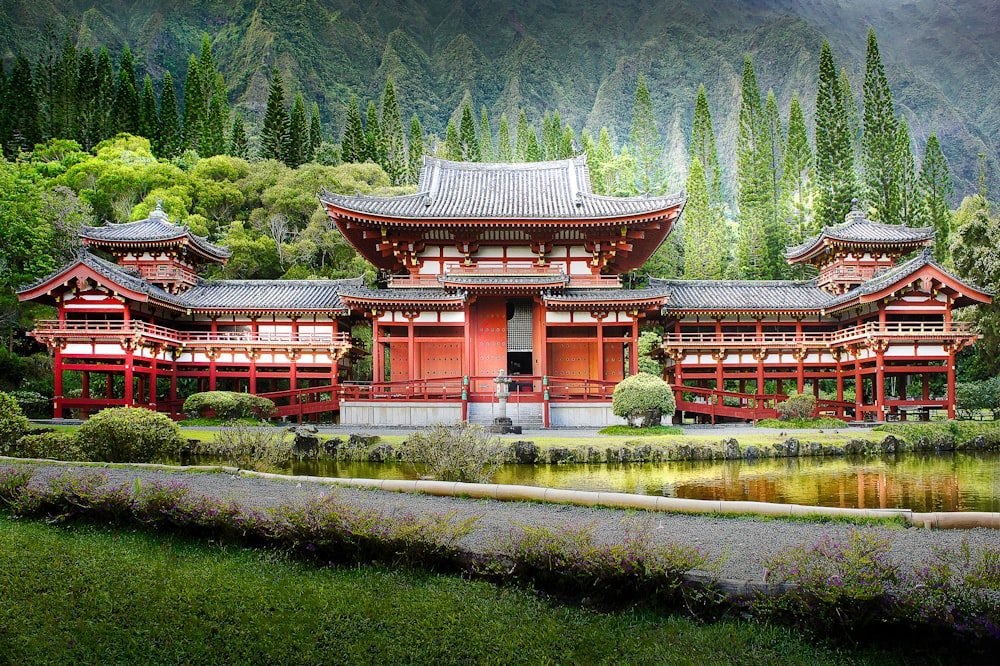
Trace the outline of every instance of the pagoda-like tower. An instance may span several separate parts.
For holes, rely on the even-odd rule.
[[[83,227],[80,232],[80,239],[84,245],[106,252],[114,257],[119,266],[133,269],[148,282],[159,287],[168,293],[176,294],[197,284],[199,271],[208,264],[225,263],[232,254],[225,248],[219,247],[192,233],[188,227],[171,222],[159,201],[147,219],[121,224],[110,224],[98,227]]]
[[[843,294],[865,282],[879,272],[892,268],[900,258],[920,248],[930,246],[934,238],[934,231],[932,227],[913,228],[902,225],[878,223],[867,219],[858,208],[856,202],[843,224],[824,228],[821,233],[808,239],[800,245],[788,248],[785,255],[789,263],[815,266],[819,271],[817,286],[834,294]]]
[[[623,290],[620,274],[640,267],[665,239],[683,209],[684,196],[607,197],[592,193],[585,156],[565,160],[533,163],[460,163],[426,157],[416,194],[392,197],[350,196],[324,192],[320,199],[340,231],[373,265],[391,274],[388,289],[350,289],[341,293],[346,307],[373,320],[374,386],[359,395],[356,413],[345,407],[344,422],[425,422],[464,418],[488,422],[498,373],[513,377],[522,423],[609,423],[608,397],[615,383],[638,369],[638,323],[648,315],[657,316],[665,295],[661,289]],[[426,386],[464,396],[461,413],[418,406],[412,400],[397,409],[360,404],[379,396],[428,398]]]

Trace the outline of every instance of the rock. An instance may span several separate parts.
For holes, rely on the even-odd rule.
[[[881,454],[895,454],[899,448],[900,442],[894,435],[887,435],[879,445]]]
[[[707,446],[702,446],[700,447],[695,447],[692,452],[695,460],[711,460],[714,456],[714,452],[711,447]]]
[[[318,431],[314,426],[303,425],[289,429],[294,436],[294,440],[291,452],[293,456],[304,457],[318,457],[320,446],[320,439],[317,433]]]
[[[551,464],[564,464],[570,462],[572,462],[573,458],[572,452],[568,448],[560,447],[553,447],[548,450],[548,462]]]
[[[743,455],[744,459],[749,460],[753,460],[761,458],[761,451],[757,446],[751,445],[746,447],[743,451]]]
[[[823,451],[823,445],[818,442],[806,442],[805,448],[807,455],[814,456],[818,456],[822,455]]]
[[[844,444],[844,453],[848,455],[856,455],[864,453],[865,443],[861,440],[853,439]]]
[[[834,445],[824,447],[824,455],[831,456],[843,456],[845,453],[845,449],[842,447]]]
[[[587,446],[584,451],[585,462],[589,464],[599,464],[603,462],[602,457],[602,451],[591,446]]]
[[[517,440],[512,445],[514,462],[517,464],[533,464],[538,462],[539,458],[538,448],[533,441]]]
[[[775,452],[775,457],[788,457],[788,448],[785,442],[780,442],[771,445]]]
[[[633,412],[628,418],[629,425],[644,428],[661,425],[662,419],[662,411],[659,409],[646,410]]]
[[[339,448],[343,443],[342,439],[338,437],[334,437],[323,442],[323,450],[326,455],[335,457]]]
[[[788,438],[785,442],[787,456],[792,457],[798,457],[801,453],[801,448],[800,443],[797,439],[793,438]]]
[[[645,444],[637,447],[633,453],[633,461],[638,462],[649,462],[652,457],[652,446]]]
[[[396,456],[393,447],[387,443],[381,443],[374,447],[369,453],[369,460],[372,462],[384,462],[394,460]]]
[[[377,435],[373,435],[351,434],[348,441],[348,446],[353,447],[367,447],[372,446],[378,442],[379,438]]]
[[[742,458],[742,453],[741,448],[738,442],[735,438],[727,438],[722,441],[723,449],[723,457],[727,460],[736,460]]]
[[[689,460],[693,458],[692,452],[692,448],[688,445],[680,445],[674,450],[674,454],[673,459],[678,460]]]

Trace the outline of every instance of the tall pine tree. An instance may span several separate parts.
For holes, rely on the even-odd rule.
[[[934,227],[936,234],[934,253],[936,260],[943,263],[948,259],[949,245],[949,234],[951,218],[950,207],[953,191],[948,164],[939,144],[936,134],[932,133],[928,138],[918,181],[918,191],[922,212],[918,218],[920,222]]]
[[[365,138],[357,100],[353,95],[350,100],[341,139],[341,158],[344,163],[364,162]]]
[[[788,122],[787,138],[783,155],[781,189],[780,218],[789,235],[788,243],[794,245],[803,242],[805,238],[816,230],[813,218],[813,157],[808,138],[805,121],[797,93],[792,98]]]
[[[527,131],[526,147],[525,149],[526,161],[533,162],[542,161],[544,157],[541,145],[538,140],[536,131],[533,125],[529,125]]]
[[[184,111],[183,124],[184,149],[198,150],[205,118],[206,103],[204,98],[203,81],[197,59],[192,54],[189,58],[187,74],[185,82],[183,104]]]
[[[525,111],[521,109],[518,116],[517,133],[515,141],[515,160],[519,162],[524,162],[528,161],[527,152],[529,128]]]
[[[408,159],[408,181],[411,185],[417,183],[422,169],[424,152],[424,142],[422,128],[418,117],[415,112],[411,119],[409,134]]]
[[[76,97],[78,101],[78,114],[74,136],[85,150],[92,148],[99,140],[101,133],[101,122],[99,106],[99,91],[97,83],[97,61],[92,51],[88,47],[80,54],[78,69]]]
[[[168,70],[164,75],[162,92],[160,101],[158,143],[156,154],[161,157],[171,158],[179,154],[183,148],[183,140],[174,84],[171,74]]]
[[[314,102],[310,111],[309,140],[309,151],[307,157],[307,161],[311,162],[315,160],[322,142],[322,130],[318,104]]]
[[[829,42],[824,40],[820,54],[815,123],[816,129],[815,169],[816,187],[816,215],[821,227],[842,223],[852,206],[852,201],[857,195],[857,184],[854,168],[854,158],[849,125],[842,91]]]
[[[713,204],[721,207],[723,203],[722,178],[718,160],[711,114],[704,85],[700,85],[697,93],[690,151],[692,163],[696,157],[701,163],[704,171],[710,198]]]
[[[272,76],[261,134],[261,158],[284,161],[289,132],[289,121],[285,106],[285,94],[282,76],[276,67],[272,72]]]
[[[111,116],[111,124],[114,133],[125,132],[136,134],[139,130],[140,102],[139,93],[133,59],[130,48],[126,42],[123,49],[119,64],[119,80]]]
[[[236,116],[234,120],[230,136],[230,140],[228,154],[231,156],[249,160],[249,149],[242,112],[237,112]]]
[[[663,162],[663,143],[656,127],[651,98],[643,75],[640,73],[633,102],[631,131],[629,140],[636,160],[635,185],[638,192],[648,192],[654,194],[661,194],[667,185]]]
[[[911,140],[905,116],[901,116],[897,125],[897,131],[894,143],[894,150],[893,159],[896,164],[898,188],[898,223],[905,225],[913,225],[919,217],[919,206],[917,194],[917,172],[914,157],[911,146]]]
[[[113,135],[113,130],[111,124],[111,115],[115,100],[115,84],[113,67],[109,52],[103,46],[98,53],[97,62],[97,78],[96,83],[97,93],[96,104],[97,108],[95,122],[97,131],[96,136],[96,142],[103,141]]]
[[[293,169],[305,163],[308,140],[308,127],[303,97],[298,93],[294,99],[289,121],[287,139],[284,151],[284,162]]]
[[[766,178],[769,199],[768,212],[773,216],[769,223],[774,229],[777,236],[776,240],[781,247],[787,244],[789,236],[788,229],[783,227],[779,213],[781,190],[782,165],[784,146],[784,136],[776,100],[773,90],[769,88],[764,107],[764,159],[766,163]],[[779,260],[778,268],[781,273],[785,267]],[[779,273],[774,274],[777,278]]]
[[[502,113],[498,130],[497,147],[497,153],[496,158],[498,162],[512,162],[514,159],[514,153],[511,141],[509,125],[507,119],[506,114]]]
[[[862,149],[865,180],[865,194],[873,219],[888,223],[900,223],[898,163],[894,158],[896,151],[897,122],[894,112],[892,96],[885,74],[874,31],[870,28],[868,35],[864,96]]]
[[[443,157],[447,160],[458,161],[462,161],[462,147],[458,131],[453,121],[450,120],[446,129],[446,135],[444,145],[444,153]]]
[[[79,61],[75,45],[67,29],[64,35],[62,49],[56,65],[53,118],[54,127],[50,136],[65,138],[79,138],[79,132],[80,128],[79,119],[81,112],[77,94],[78,87]]]
[[[226,143],[225,134],[230,112],[225,92],[225,88],[221,74],[216,74],[216,83],[212,88],[212,92],[207,114],[202,129],[201,145],[199,153],[206,157],[226,153]]]
[[[492,138],[492,133],[485,105],[482,105],[481,110],[479,133],[479,143],[482,160],[486,162],[496,162],[496,153]]]
[[[202,78],[202,94],[205,104],[203,117],[208,118],[210,114],[210,109],[213,97],[217,89],[217,85],[218,79],[211,47],[211,43],[208,33],[203,33],[200,56],[198,62],[198,66],[199,72]]]
[[[368,105],[365,118],[365,160],[384,166],[386,158],[386,144],[385,137],[382,131],[380,122],[374,100],[371,100]]]
[[[689,169],[686,187],[688,202],[685,208],[684,249],[684,277],[692,279],[720,279],[724,277],[729,256],[728,248],[725,240],[726,232],[722,194],[721,177],[715,143],[713,126],[705,88],[701,85],[697,92],[690,147]]]
[[[159,143],[158,135],[159,123],[156,100],[150,76],[147,73],[144,78],[140,107],[139,126],[139,134],[150,140],[152,146],[157,146]]]
[[[39,107],[30,64],[23,54],[17,54],[7,85],[5,100],[5,110],[7,135],[4,139],[5,153],[10,157],[15,157],[20,150],[31,151],[36,143],[42,140],[39,118]]]
[[[480,147],[478,139],[476,135],[476,126],[471,109],[470,105],[467,101],[463,107],[459,130],[459,139],[463,161],[472,162],[480,162],[482,159]]]
[[[390,178],[390,182],[394,185],[402,185],[408,181],[409,157],[405,141],[400,111],[392,79],[388,76],[383,93],[381,113],[382,127],[385,144],[385,162],[382,166]]]

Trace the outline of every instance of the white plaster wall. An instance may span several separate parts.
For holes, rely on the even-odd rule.
[[[558,403],[552,402],[549,406],[550,426],[555,428],[564,427],[604,427],[610,425],[627,425],[626,420],[616,416],[612,413],[610,403],[595,404],[591,402],[577,403]],[[670,420],[666,417],[665,422]]]
[[[370,426],[426,426],[439,423],[452,424],[461,420],[461,402],[396,403],[364,402],[341,402],[340,422],[345,425]]]

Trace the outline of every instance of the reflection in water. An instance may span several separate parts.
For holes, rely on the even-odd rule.
[[[909,454],[885,458],[785,458],[748,461],[698,461],[620,465],[507,465],[495,476],[494,482],[586,490],[613,491],[698,499],[759,501],[824,506],[868,508],[907,508],[918,511],[1000,511],[1000,453],[952,454]],[[350,463],[321,461],[293,463],[292,473],[336,477],[403,479],[418,477],[411,465],[392,463]]]

